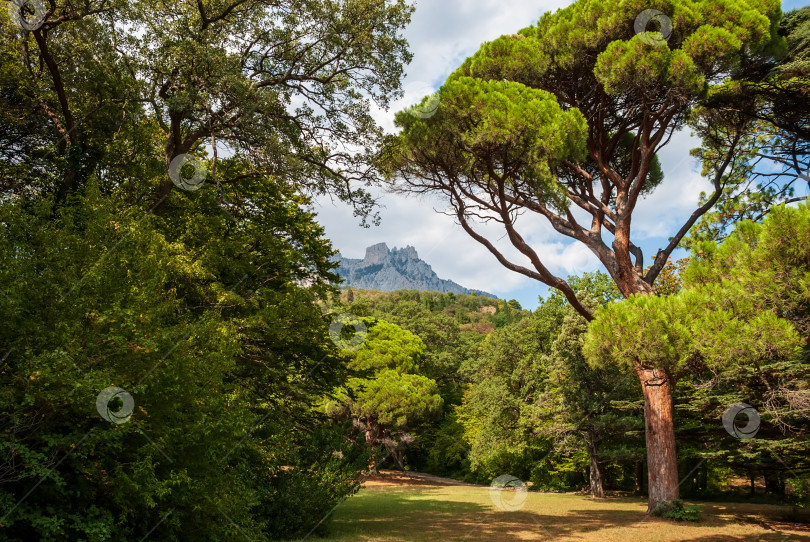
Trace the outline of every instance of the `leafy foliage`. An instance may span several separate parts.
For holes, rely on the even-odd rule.
[[[699,521],[699,515],[702,509],[699,505],[685,505],[682,500],[678,499],[672,501],[661,501],[653,513],[654,515],[682,521],[691,521],[695,522]]]
[[[59,536],[104,539],[142,537],[172,511],[156,532],[166,541],[200,535],[210,539],[227,539],[236,527],[222,522],[220,508],[254,538],[305,533],[314,526],[304,517],[290,518],[287,509],[263,503],[296,500],[317,515],[355,489],[355,480],[366,459],[341,428],[326,424],[309,410],[312,403],[346,376],[326,335],[326,324],[315,301],[329,291],[331,250],[297,196],[279,188],[270,199],[256,199],[258,206],[247,223],[213,210],[217,199],[203,197],[170,218],[117,212],[119,202],[91,190],[73,206],[56,208],[48,201],[2,205],[3,296],[0,305],[4,320],[2,381],[4,469],[2,495],[5,510],[12,511],[2,522],[9,540]],[[96,412],[96,395],[115,384],[134,396],[136,409],[129,423],[108,424]],[[304,490],[316,480],[332,480],[327,491]],[[322,454],[323,447],[344,451],[342,459]],[[312,288],[303,290],[295,282],[309,276]],[[285,318],[296,325],[282,329],[275,324]],[[278,236],[261,235],[270,229],[287,232]]]
[[[443,403],[435,380],[419,374],[425,346],[419,337],[396,325],[371,318],[364,318],[363,322],[369,330],[362,346],[356,351],[344,351],[348,368],[362,376],[350,378],[345,387],[336,390],[337,398],[324,401],[325,411],[335,419],[351,418],[355,426],[365,431],[366,443],[372,447],[382,444],[387,448],[388,454],[394,458],[401,467],[403,448],[414,440],[408,432],[422,421],[436,416],[441,412]]]
[[[472,479],[468,446],[462,435],[463,429],[454,410],[455,406],[460,405],[468,378],[459,370],[465,360],[478,357],[480,345],[485,336],[497,328],[505,328],[522,320],[529,314],[516,300],[502,301],[476,295],[411,291],[406,290],[388,293],[348,289],[341,292],[340,302],[347,304],[335,306],[332,310],[345,310],[362,317],[372,317],[395,324],[419,337],[425,343],[424,356],[420,364],[420,373],[436,382],[443,404],[443,413],[425,420],[410,429],[409,434],[414,440],[404,450],[403,463],[411,468]]]
[[[380,177],[373,160],[383,133],[370,114],[371,103],[383,108],[397,95],[404,65],[412,58],[399,31],[408,23],[412,9],[402,0],[347,0],[319,2],[288,0],[270,4],[262,0],[156,1],[91,0],[80,5],[66,1],[50,2],[43,25],[29,33],[14,25],[2,11],[0,73],[4,74],[0,104],[10,128],[0,136],[11,151],[0,164],[0,189],[5,193],[56,193],[63,197],[95,177],[104,191],[120,189],[135,199],[144,197],[159,208],[169,202],[174,186],[166,171],[174,159],[189,154],[203,161],[208,174],[205,182],[218,187],[270,176],[310,194],[331,194],[354,204],[357,216],[368,217],[374,201],[362,186]]]
[[[472,383],[457,411],[465,430],[465,440],[471,443],[471,468],[485,472],[490,477],[509,472],[532,479],[538,487],[557,490],[586,485],[590,477],[587,471],[591,457],[597,470],[614,461],[632,461],[644,455],[638,443],[639,417],[637,385],[616,369],[596,370],[590,368],[581,353],[581,344],[587,325],[560,293],[554,293],[529,317],[517,324],[498,331],[487,337],[479,356],[468,360],[462,369]],[[569,279],[584,299],[593,304],[613,302],[619,294],[607,276],[597,273]]]
[[[783,202],[801,201],[804,197],[794,195],[810,185],[808,174],[810,170],[810,126],[808,122],[808,89],[810,85],[810,6],[786,13],[779,22],[778,33],[784,37],[784,49],[774,56],[753,55],[737,68],[731,78],[712,91],[706,104],[693,112],[691,123],[702,138],[702,147],[693,151],[707,166],[725,153],[729,147],[737,147],[725,186],[715,210],[704,215],[683,243],[690,247],[702,240],[723,240],[740,220],[761,220],[771,208]],[[709,198],[704,193],[703,202]]]
[[[380,176],[373,160],[382,132],[370,116],[371,103],[385,107],[398,92],[403,63],[411,59],[400,32],[413,10],[402,1],[347,0],[338,2],[213,0],[204,2],[91,0],[47,2],[43,23],[29,32],[14,24],[5,8],[0,14],[0,251],[2,261],[0,403],[2,536],[3,540],[88,539],[226,540],[245,535],[254,540],[307,535],[337,502],[353,492],[368,459],[362,436],[347,425],[336,424],[312,408],[324,394],[346,382],[347,371],[329,337],[320,304],[334,292],[333,251],[311,211],[307,194],[330,194],[354,203],[357,216],[368,217],[372,201],[362,185]],[[100,392],[113,384],[132,395],[136,410],[125,424],[102,421],[94,407]],[[203,165],[198,191],[175,191],[170,165],[191,156]]]

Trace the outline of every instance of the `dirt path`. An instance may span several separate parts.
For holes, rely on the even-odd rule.
[[[379,486],[394,485],[398,486],[407,485],[415,485],[460,486],[486,488],[490,487],[488,486],[473,484],[463,482],[430,474],[408,471],[381,470],[378,475],[369,476],[363,483],[364,486]]]

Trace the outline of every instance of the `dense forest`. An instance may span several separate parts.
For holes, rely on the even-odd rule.
[[[12,0],[0,18],[0,540],[45,541],[297,539],[327,534],[332,513],[381,468],[420,471],[483,484],[507,473],[542,491],[640,495],[648,514],[693,515],[679,497],[761,500],[810,507],[810,209],[804,190],[810,163],[810,7],[784,13],[776,0],[671,0],[652,16],[645,1],[580,0],[517,31],[484,44],[419,104],[395,113],[396,134],[385,133],[375,116],[397,100],[411,52],[403,34],[415,7],[401,0]],[[382,190],[444,198],[447,214],[503,268],[551,288],[535,310],[491,297],[411,291],[387,293],[341,288],[333,246],[314,209],[317,197],[342,203],[363,226],[378,225],[382,211],[373,193]],[[710,188],[660,250],[646,257],[632,229],[634,212],[665,180],[658,154],[676,134],[689,130],[699,143],[692,154]],[[562,278],[518,226],[536,220],[595,255],[604,271]],[[503,229],[489,239],[478,228],[483,222]]]
[[[583,354],[588,324],[558,292],[542,299],[536,311],[523,311],[518,303],[474,296],[411,291],[386,293],[346,289],[331,308],[364,321],[368,334],[361,352],[377,357],[377,363],[358,364],[351,353],[350,369],[379,369],[409,339],[415,346],[410,351],[410,366],[400,374],[417,374],[429,380],[431,394],[423,393],[426,403],[411,404],[403,414],[400,405],[374,404],[378,410],[363,409],[365,399],[344,399],[345,409],[329,409],[330,416],[354,418],[364,430],[370,418],[401,419],[387,427],[380,451],[388,468],[406,468],[485,483],[506,472],[532,483],[533,488],[552,491],[588,491],[596,497],[610,491],[645,492],[644,399],[631,371],[616,364],[593,368]],[[810,349],[805,345],[803,354],[790,349],[803,343],[787,326],[785,350],[779,352],[776,332],[758,338],[759,344],[722,344],[712,335],[724,373],[696,359],[680,367],[675,399],[680,488],[686,497],[752,497],[807,505],[810,446],[810,426],[804,411],[810,377]],[[772,287],[764,288],[760,267],[781,247],[760,245],[756,235],[779,239],[793,235],[803,238],[796,251],[783,257],[780,271],[790,271],[779,286],[786,291],[801,289],[808,264],[802,257],[810,243],[810,212],[803,206],[801,212],[785,211],[767,222],[770,232],[740,232],[712,253],[671,263],[656,285],[657,297],[693,295],[715,265],[728,265],[727,280],[749,290],[750,301],[774,294]],[[723,415],[728,406],[745,399],[759,412],[758,439],[742,443],[723,427]],[[605,273],[595,273],[567,279],[594,308],[613,305],[622,297]],[[794,305],[787,313],[796,330],[807,338],[808,305]],[[774,351],[754,366],[739,358],[764,349]],[[380,372],[372,372],[365,383],[395,387],[397,382],[376,382]],[[382,346],[383,342],[400,340],[396,348]],[[754,270],[752,256],[762,263]],[[631,347],[642,347],[641,339]]]

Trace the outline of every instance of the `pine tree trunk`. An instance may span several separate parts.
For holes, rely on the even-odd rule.
[[[373,418],[369,418],[365,423],[366,427],[365,436],[366,444],[373,449],[377,444],[379,440],[379,426]],[[369,471],[374,474],[378,474],[378,463],[375,451],[370,458]]]
[[[785,484],[780,472],[772,469],[765,469],[764,474],[766,492],[774,494],[781,497],[785,497]]]
[[[708,480],[709,462],[705,460],[700,470],[700,474],[699,481],[698,490],[701,494],[706,492],[708,489]]]
[[[635,481],[634,494],[637,495],[641,495],[643,492],[643,484],[644,464],[643,460],[636,460],[634,466],[634,483]]]
[[[398,466],[400,470],[404,470],[403,453],[403,451],[399,449],[395,450],[392,455]]]
[[[637,367],[637,372],[642,385],[644,398],[645,426],[648,466],[648,514],[652,512],[661,501],[671,501],[679,498],[678,470],[673,418],[672,377],[664,371]]]
[[[600,467],[598,461],[598,453],[595,435],[590,431],[585,433],[586,446],[589,457],[590,469],[589,476],[590,490],[592,498],[604,498],[603,480]]]

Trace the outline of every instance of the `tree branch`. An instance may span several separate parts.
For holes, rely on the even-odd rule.
[[[670,241],[666,248],[658,251],[653,264],[648,271],[644,278],[645,283],[652,284],[665,265],[671,254],[698,219],[711,209],[715,205],[722,195],[723,189],[723,183],[722,179],[726,170],[733,159],[738,144],[741,138],[739,130],[735,135],[731,144],[728,148],[726,154],[722,163],[716,172],[713,182],[715,190],[712,196],[706,203],[695,210],[673,238]]]

